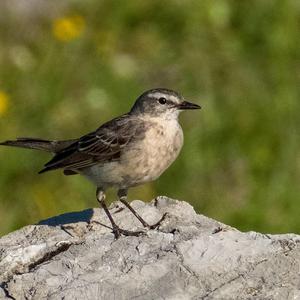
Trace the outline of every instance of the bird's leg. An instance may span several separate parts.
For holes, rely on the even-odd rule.
[[[130,205],[126,200],[127,198],[127,189],[121,189],[119,190],[118,191],[118,197],[120,201],[121,202],[132,212],[137,219],[141,222],[144,227],[149,227],[149,225]]]
[[[141,223],[144,227],[151,229],[154,229],[159,226],[161,222],[165,219],[166,215],[166,213],[164,214],[160,220],[156,223],[152,225],[150,225],[140,216],[126,200],[127,200],[127,194],[128,190],[126,189],[122,189],[118,190],[118,195],[120,202],[122,202],[134,215]]]
[[[113,229],[118,227],[114,221],[114,220],[109,211],[106,205],[105,200],[106,196],[104,192],[101,188],[97,188],[96,194],[97,200],[100,204],[102,208],[103,208],[111,223],[113,230],[114,233],[116,238],[118,238],[120,235],[118,231]]]
[[[103,208],[111,223],[114,235],[117,240],[120,236],[122,234],[126,236],[138,236],[142,234],[144,234],[144,232],[140,231],[135,232],[122,229],[116,224],[106,205],[105,201],[105,197],[106,197],[104,192],[103,189],[99,188],[97,188],[96,194],[97,200],[100,204],[102,208]]]

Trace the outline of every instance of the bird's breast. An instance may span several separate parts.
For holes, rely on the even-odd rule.
[[[127,175],[128,181],[132,181],[133,185],[154,180],[160,176],[171,164],[177,157],[183,145],[183,133],[180,125],[177,120],[167,120],[165,121],[152,121],[148,126],[143,139],[131,143],[121,157],[121,164],[128,170],[130,170]]]

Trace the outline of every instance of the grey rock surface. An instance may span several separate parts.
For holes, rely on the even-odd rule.
[[[125,237],[115,240],[112,231],[99,223],[109,226],[106,217],[101,209],[92,209],[63,215],[43,221],[36,225],[27,226],[0,239],[0,299],[177,299],[300,299],[300,236],[292,234],[278,235],[270,235],[253,232],[244,233],[201,215],[197,215],[189,204],[164,197],[160,197],[150,203],[135,201],[131,203],[143,217],[151,223],[155,223],[165,212],[169,213],[158,230],[148,230],[145,235],[137,237]],[[131,230],[141,229],[139,223],[130,212],[117,202],[110,208],[115,218],[122,227]]]

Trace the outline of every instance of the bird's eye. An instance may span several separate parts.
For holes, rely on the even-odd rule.
[[[162,97],[160,98],[159,98],[158,102],[163,105],[166,104],[167,101],[166,98]]]

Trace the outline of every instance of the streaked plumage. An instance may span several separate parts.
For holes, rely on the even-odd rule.
[[[80,171],[81,169],[91,167],[98,164],[108,163],[114,161],[118,161],[124,148],[135,138],[141,138],[144,134],[144,126],[142,120],[132,117],[128,114],[124,115],[114,119],[104,124],[95,131],[83,136],[67,147],[58,152],[49,162],[45,164],[45,168],[39,172],[42,173],[51,170],[62,168],[67,170]]]

